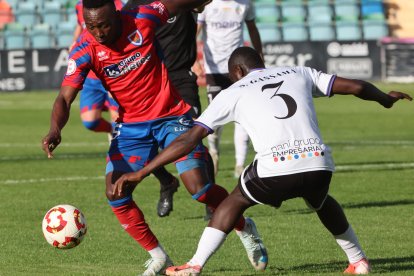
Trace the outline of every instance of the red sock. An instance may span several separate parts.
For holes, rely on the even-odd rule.
[[[197,200],[200,202],[207,204],[207,206],[215,210],[218,206],[228,195],[228,193],[224,188],[217,184],[214,184],[207,192],[200,196]],[[245,224],[245,220],[243,216],[241,216],[234,228],[239,231],[243,230]]]
[[[129,201],[128,204],[117,207],[111,207],[114,213],[127,233],[141,245],[144,249],[148,251],[158,246],[158,241],[157,239],[150,229],[148,225],[145,221],[144,215],[135,203],[134,201]]]
[[[111,123],[110,123],[104,119],[100,118],[99,121],[98,125],[93,129],[93,131],[98,132],[104,132],[111,133],[112,131],[112,127]]]

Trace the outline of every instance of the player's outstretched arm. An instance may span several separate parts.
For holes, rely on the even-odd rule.
[[[386,108],[391,108],[396,101],[406,99],[412,102],[412,97],[405,93],[397,91],[391,91],[388,93],[383,92],[374,85],[368,82],[361,80],[345,79],[347,78],[336,77],[332,87],[332,93],[335,94],[347,95],[351,94],[364,100],[373,101],[377,102]]]
[[[60,92],[55,100],[52,111],[51,116],[49,133],[42,139],[42,148],[46,153],[48,158],[53,158],[53,150],[60,144],[61,140],[61,131],[66,124],[69,118],[71,104],[76,97],[79,90],[69,86],[62,86]]]
[[[167,147],[163,150],[148,164],[144,168],[137,172],[129,173],[122,175],[116,182],[114,186],[113,193],[115,195],[121,196],[127,186],[129,189],[133,188],[147,176],[159,167],[171,163],[184,156],[190,153],[199,143],[202,139],[208,135],[208,130],[200,126],[196,125],[188,131],[177,138]]]

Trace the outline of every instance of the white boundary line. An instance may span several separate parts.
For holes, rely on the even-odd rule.
[[[414,162],[410,162],[406,163],[395,163],[373,164],[349,165],[340,165],[336,166],[336,172],[359,171],[377,170],[381,169],[383,170],[406,169],[414,169]],[[100,180],[104,180],[104,176],[93,176],[89,177],[85,176],[84,177],[80,176],[76,176],[72,177],[45,178],[22,179],[18,180],[12,179],[4,180],[0,180],[0,185],[15,185],[20,184],[43,183],[64,181],[70,182],[71,181],[77,181]]]
[[[80,154],[76,153],[70,154],[61,154],[57,153],[56,158],[57,159],[63,160],[67,159],[86,158],[105,158],[106,156],[106,151],[94,153],[86,154]],[[35,155],[15,156],[16,157],[10,156],[0,157],[0,161],[13,161],[26,160],[30,161],[35,160],[47,160],[47,158],[45,154],[41,153],[40,155]]]
[[[355,171],[374,170],[382,170],[405,169],[409,169],[414,168],[414,162],[409,162],[407,163],[386,163],[374,164],[376,163],[370,164],[350,165],[340,165],[336,166],[336,171],[339,172]]]
[[[346,140],[342,141],[324,141],[328,145],[336,144],[334,145],[414,145],[414,140],[391,140],[375,141],[371,141],[363,140],[365,141],[355,140]],[[109,146],[108,142],[64,142],[58,146],[61,147],[81,147],[102,146],[107,147]],[[0,143],[0,148],[29,148],[27,147],[41,148],[41,144],[39,140],[39,143]],[[221,140],[220,143],[225,144],[232,144],[235,143],[231,140]]]
[[[104,146],[109,147],[109,143],[107,142],[76,142],[72,143],[70,142],[68,143],[64,142],[59,145],[59,147],[83,147],[100,146]],[[39,140],[39,143],[0,143],[0,148],[29,148],[27,147],[41,148],[41,143]]]

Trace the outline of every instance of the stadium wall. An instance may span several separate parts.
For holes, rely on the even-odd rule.
[[[412,63],[414,59],[414,41],[393,41],[380,42],[376,41],[346,41],[306,42],[264,43],[263,50],[265,62],[268,67],[281,66],[305,66],[312,67],[325,72],[339,75],[344,77],[371,80],[396,80],[396,76],[405,81],[412,81],[414,77],[414,67]],[[58,89],[60,85],[67,66],[68,53],[67,49],[34,49],[30,50],[6,50],[0,51],[0,91],[22,91]],[[199,85],[205,85],[204,77],[199,77]],[[198,58],[202,60],[201,47],[198,47],[199,51]],[[398,64],[405,64],[399,67]]]
[[[48,49],[34,50],[18,50],[0,51],[0,91],[25,91],[32,90],[55,89],[59,88],[64,74],[66,72],[68,55],[68,49]]]
[[[381,48],[376,41],[348,41],[346,42],[330,41],[324,42],[311,42],[307,43],[302,42],[282,43],[266,43],[264,46],[264,56],[265,62],[268,67],[279,66],[304,66],[311,67],[329,73],[349,78],[356,78],[370,80],[381,79]]]

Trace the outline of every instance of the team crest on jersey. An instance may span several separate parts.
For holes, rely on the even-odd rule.
[[[128,36],[128,41],[129,39],[130,43],[136,46],[141,46],[143,42],[143,38],[142,35],[138,29],[136,30]]]
[[[74,59],[70,58],[68,61],[68,63],[66,75],[70,76],[70,75],[74,74],[77,68],[76,61]]]

